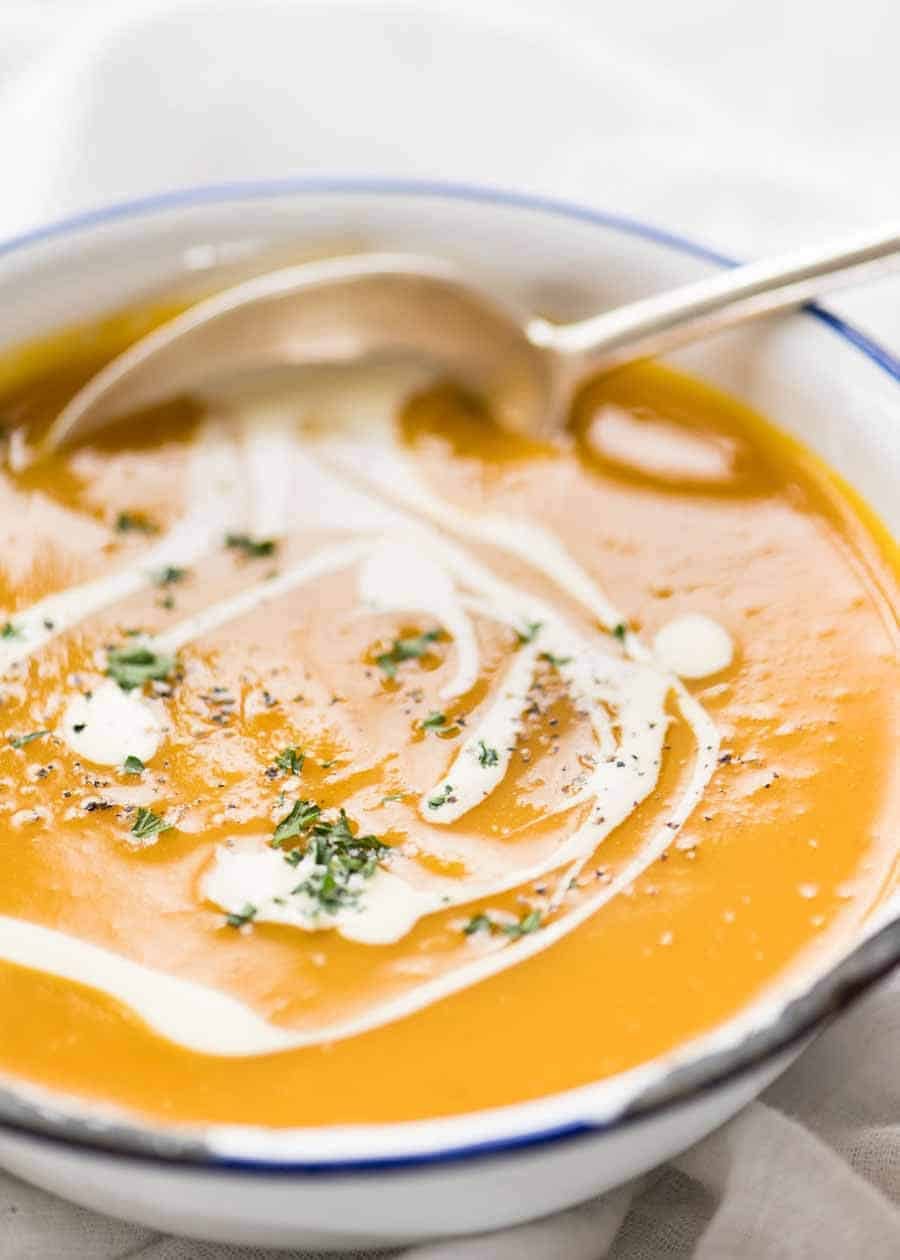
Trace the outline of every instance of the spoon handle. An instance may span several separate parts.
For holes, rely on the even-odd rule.
[[[569,325],[553,325],[538,319],[531,321],[527,331],[532,342],[559,356],[566,364],[565,374],[577,379],[587,371],[606,370],[634,360],[663,353],[720,330],[779,309],[797,306],[823,293],[870,279],[900,266],[900,223],[895,222],[815,248],[798,250],[719,271],[700,280]]]

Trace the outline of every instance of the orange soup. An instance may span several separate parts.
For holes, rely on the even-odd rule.
[[[231,1122],[283,1126],[406,1120],[522,1101],[620,1073],[718,1026],[785,977],[846,945],[891,883],[898,818],[895,754],[900,700],[896,654],[897,569],[888,541],[860,502],[811,455],[734,400],[655,365],[599,379],[580,394],[567,433],[545,444],[507,436],[463,393],[401,366],[313,372],[163,405],[53,458],[37,456],[39,434],[84,379],[122,346],[121,325],[6,365],[0,563],[0,1073],[167,1122]]]

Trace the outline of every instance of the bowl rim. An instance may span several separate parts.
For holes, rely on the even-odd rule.
[[[900,964],[900,914],[867,939],[802,994],[786,1004],[774,1020],[723,1049],[714,1050],[666,1071],[659,1080],[637,1090],[626,1106],[608,1119],[586,1116],[559,1124],[502,1133],[504,1108],[495,1109],[500,1135],[487,1139],[372,1156],[297,1158],[227,1155],[204,1135],[250,1126],[214,1125],[169,1128],[111,1115],[107,1106],[78,1100],[77,1109],[62,1111],[67,1099],[57,1096],[37,1101],[27,1082],[0,1085],[0,1132],[102,1156],[107,1155],[178,1169],[312,1177],[408,1170],[516,1154],[617,1131],[684,1108],[799,1051],[814,1034]],[[106,205],[42,225],[0,241],[0,260],[50,242],[105,225],[181,209],[312,195],[417,197],[528,211],[619,232],[723,268],[738,265],[738,260],[692,238],[629,215],[597,209],[573,201],[481,184],[391,177],[314,175],[183,187]],[[900,358],[852,324],[815,302],[800,310],[856,349],[892,381],[900,385]],[[572,1091],[562,1091],[515,1106],[526,1111]],[[398,1123],[352,1126],[358,1131],[397,1131]],[[323,1126],[317,1132],[338,1131],[346,1126]],[[260,1129],[255,1132],[303,1132]]]

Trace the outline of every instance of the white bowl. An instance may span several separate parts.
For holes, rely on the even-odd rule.
[[[517,1106],[422,1122],[286,1131],[241,1128],[161,1129],[16,1085],[0,1089],[0,1161],[11,1171],[83,1205],[174,1232],[230,1242],[333,1248],[381,1245],[494,1228],[546,1214],[627,1180],[686,1147],[736,1112],[778,1074],[824,1022],[900,960],[900,925],[887,907],[851,956],[824,974],[786,988],[707,1038],[623,1076]],[[518,304],[556,318],[575,318],[728,264],[728,260],[662,230],[579,207],[484,189],[384,181],[317,179],[191,190],[100,211],[0,244],[0,347],[187,281],[207,286],[304,250],[339,252],[349,246],[442,253]],[[900,527],[900,364],[888,352],[822,309],[806,311],[715,339],[673,359],[755,406],[814,448],[859,489],[896,534]]]

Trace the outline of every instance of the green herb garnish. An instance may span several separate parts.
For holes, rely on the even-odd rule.
[[[39,729],[18,737],[10,738],[9,743],[15,749],[19,749],[44,736],[50,733],[48,729]]]
[[[226,924],[231,927],[235,928],[239,928],[252,921],[255,917],[258,911],[257,907],[250,903],[245,903],[242,909],[238,912],[228,914],[226,918]]]
[[[318,818],[321,812],[320,806],[307,800],[300,799],[295,802],[286,816],[277,824],[271,843],[273,847],[278,847],[286,840],[298,837],[310,828]]]
[[[175,566],[166,566],[154,574],[153,578],[154,584],[161,587],[178,583],[184,580],[188,573],[186,568]]]
[[[139,774],[144,771],[145,765],[141,759],[133,755],[127,755],[122,767],[123,772],[127,774]]]
[[[303,894],[315,900],[317,912],[333,914],[345,906],[354,904],[360,897],[359,881],[370,878],[375,872],[379,860],[389,852],[389,847],[372,835],[361,836],[352,834],[346,812],[340,809],[337,819],[330,820],[320,817],[311,828],[303,858],[313,855],[313,867],[305,879],[292,890],[292,894]]]
[[[540,910],[534,910],[521,917],[517,923],[501,925],[501,931],[512,939],[517,939],[522,936],[531,934],[540,928],[542,916]]]
[[[239,551],[248,558],[261,558],[273,555],[277,545],[274,539],[255,539],[250,535],[239,533],[228,533],[225,540],[226,547]]]
[[[478,758],[480,766],[488,768],[497,765],[499,760],[499,755],[497,749],[487,745],[483,739],[478,740],[479,750]]]
[[[446,725],[446,716],[440,712],[434,712],[421,722],[424,729],[438,729]]]
[[[441,807],[451,799],[452,790],[452,785],[446,784],[440,793],[428,798],[427,804],[430,809],[437,809]]]
[[[572,656],[557,656],[549,652],[544,652],[540,654],[540,659],[546,661],[554,668],[558,668],[571,662]]]
[[[611,632],[613,636],[621,642],[624,642],[627,632],[627,627],[625,623],[618,623]]]
[[[513,940],[537,931],[541,925],[542,915],[540,910],[532,910],[521,917],[518,921],[510,923],[501,922],[484,913],[480,913],[472,917],[464,926],[462,930],[466,935],[472,935],[485,929],[492,935],[500,933]]]
[[[125,691],[139,687],[149,680],[167,680],[175,669],[175,658],[156,652],[144,644],[113,649],[108,652],[106,673]]]
[[[538,621],[527,622],[524,629],[517,628],[515,631],[519,646],[524,645],[533,641],[543,626],[543,622]]]
[[[139,807],[136,814],[134,822],[131,828],[131,833],[140,839],[146,839],[160,834],[172,828],[173,824],[167,821],[150,809]]]
[[[127,512],[120,512],[117,517],[115,523],[115,530],[120,533],[137,532],[148,534],[154,534],[158,532],[158,525],[141,515]]]
[[[439,628],[408,638],[395,639],[391,650],[376,657],[376,662],[388,678],[392,679],[396,677],[397,666],[404,661],[421,658],[428,653],[432,644],[438,640],[442,632]]]
[[[294,747],[287,747],[275,759],[275,766],[289,775],[299,775],[303,768],[305,760],[305,753]]]
[[[326,818],[317,804],[307,801],[296,801],[288,814],[278,825],[270,843],[277,849],[287,839],[299,838],[303,843],[284,854],[285,860],[292,868],[304,863],[305,877],[292,891],[292,895],[304,894],[316,902],[316,912],[334,913],[342,907],[354,903],[360,895],[360,880],[370,878],[374,873],[378,862],[390,849],[375,837],[354,835],[345,811],[340,808],[337,817]]]
[[[7,640],[21,638],[21,632],[9,619],[0,629],[0,638]]]

